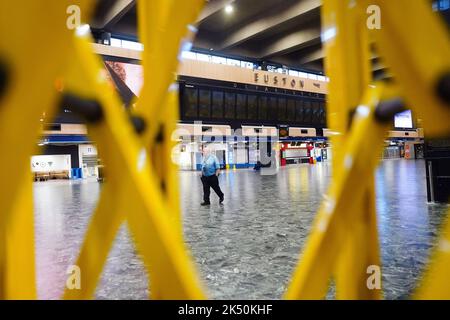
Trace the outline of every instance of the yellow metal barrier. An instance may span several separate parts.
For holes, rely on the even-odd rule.
[[[120,226],[126,222],[149,273],[151,297],[157,299],[204,299],[205,295],[183,240],[179,204],[177,169],[170,159],[173,142],[171,136],[178,118],[178,99],[176,88],[172,87],[180,43],[193,30],[188,28],[202,8],[203,1],[138,0],[139,34],[143,43],[144,87],[132,115],[141,118],[145,125],[141,136],[137,133],[127,112],[108,83],[100,60],[91,51],[90,38],[84,27],[73,30],[66,27],[68,7],[77,5],[87,23],[95,2],[90,0],[59,0],[46,7],[46,20],[35,14],[41,9],[43,1],[31,1],[24,4],[8,1],[0,2],[0,148],[14,151],[14,162],[0,156],[0,167],[10,169],[0,171],[0,299],[36,299],[34,268],[34,235],[31,179],[27,173],[30,157],[35,151],[40,132],[40,119],[43,113],[52,117],[59,106],[83,113],[89,124],[89,133],[97,144],[106,168],[106,182],[86,234],[77,262],[82,272],[81,290],[65,290],[64,299],[92,299],[108,254]],[[374,173],[385,134],[389,127],[388,119],[404,105],[397,98],[402,98],[423,120],[427,136],[437,136],[450,133],[450,103],[438,95],[436,88],[443,76],[450,71],[450,46],[446,29],[432,12],[426,0],[379,0],[346,2],[341,0],[323,0],[323,32],[327,73],[331,79],[328,106],[329,122],[336,151],[333,164],[334,177],[325,200],[321,206],[304,252],[286,294],[287,299],[317,299],[326,296],[330,278],[335,278],[338,299],[377,299],[382,297],[380,288],[370,289],[367,285],[367,268],[380,264],[374,195]],[[431,264],[415,298],[450,298],[450,221],[445,228]],[[373,83],[370,70],[370,45],[376,42],[379,52],[396,76],[396,84]],[[381,30],[366,29],[366,7],[377,5],[383,14]],[[17,23],[21,26],[10,33],[10,26]],[[55,88],[55,81],[61,84],[59,93]]]
[[[328,109],[329,128],[336,134],[332,139],[336,155],[333,161],[333,179],[326,198],[320,209],[302,257],[286,295],[287,299],[317,299],[325,297],[330,279],[334,276],[336,283],[336,297],[343,299],[374,299],[382,297],[379,288],[368,289],[368,271],[371,266],[380,267],[374,200],[373,174],[382,142],[389,125],[385,124],[403,104],[400,100],[388,101],[394,96],[405,99],[406,103],[423,119],[426,135],[432,137],[450,133],[450,103],[439,97],[436,88],[444,75],[450,71],[450,46],[447,30],[436,15],[432,12],[428,1],[385,0],[348,2],[339,0],[325,0],[322,9],[323,25],[322,29],[326,54],[326,71],[330,78]],[[450,298],[449,273],[450,266],[449,231],[447,227],[428,275],[417,297],[422,298]],[[395,88],[381,83],[371,84],[369,69],[369,37],[373,37],[379,53],[396,76]],[[380,29],[369,30],[366,24],[367,18],[366,9],[376,5],[382,16]],[[350,126],[349,116],[351,109],[356,111]]]

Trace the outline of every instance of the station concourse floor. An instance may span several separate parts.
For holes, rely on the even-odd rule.
[[[220,183],[225,195],[224,206],[219,206],[217,195],[211,192],[211,207],[201,207],[202,191],[199,173],[180,171],[180,178],[185,240],[196,262],[199,273],[210,299],[278,299],[282,297],[305,242],[316,211],[322,199],[331,176],[331,165],[326,163],[313,164],[294,165],[283,168],[275,176],[263,176],[252,170],[226,171],[220,178]],[[385,299],[408,299],[417,283],[434,242],[447,205],[427,204],[425,173],[425,164],[423,160],[384,160],[377,171],[376,178],[378,221],[381,246],[383,291]],[[68,267],[74,263],[92,212],[100,194],[101,185],[95,181],[51,181],[34,183],[36,246],[36,271],[38,279],[38,298],[43,299],[59,299],[66,282]],[[111,251],[96,293],[96,299],[148,299],[147,275],[124,226],[121,230]],[[327,297],[332,299],[334,295],[332,288]]]

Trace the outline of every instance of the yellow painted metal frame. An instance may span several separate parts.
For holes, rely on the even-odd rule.
[[[325,0],[322,8],[323,32],[326,55],[326,71],[330,78],[328,109],[329,127],[336,135],[333,139],[335,154],[333,165],[334,176],[326,198],[320,209],[307,244],[286,295],[286,299],[318,299],[326,297],[329,279],[334,275],[336,282],[336,298],[341,299],[376,299],[381,297],[380,289],[370,290],[366,284],[368,277],[367,268],[372,265],[380,266],[374,199],[373,175],[385,134],[389,127],[376,120],[374,111],[379,102],[394,96],[403,97],[411,108],[423,119],[427,136],[431,137],[450,133],[450,108],[437,97],[435,88],[439,77],[450,70],[450,46],[447,31],[437,16],[432,12],[428,1],[385,0],[367,1],[357,1]],[[445,230],[434,260],[417,297],[422,298],[450,298],[450,224]],[[388,86],[382,83],[371,84],[368,64],[370,36],[378,46],[379,52],[396,75],[398,83]],[[378,5],[382,15],[382,28],[370,32],[366,26],[366,8],[370,5]],[[353,124],[349,126],[349,108],[356,108]]]
[[[31,181],[24,170],[29,164],[29,156],[33,154],[40,131],[40,118],[44,112],[51,116],[55,111],[58,104],[58,94],[54,87],[56,78],[64,83],[64,92],[99,101],[103,107],[104,118],[100,123],[89,126],[89,133],[98,144],[99,150],[106,165],[107,181],[102,191],[100,202],[94,214],[77,262],[82,272],[81,290],[65,290],[64,299],[81,299],[92,298],[107,255],[120,225],[126,220],[156,289],[152,290],[153,298],[166,299],[201,299],[205,297],[178,229],[165,212],[172,211],[168,200],[173,200],[175,192],[167,192],[171,196],[165,199],[155,171],[151,169],[148,150],[136,134],[127,114],[107,81],[101,62],[92,52],[89,35],[77,35],[66,28],[67,8],[74,4],[79,5],[86,22],[94,1],[61,1],[47,9],[49,23],[42,23],[39,16],[33,16],[42,3],[34,0],[33,5],[1,4],[0,27],[2,38],[0,51],[14,72],[14,81],[0,108],[2,128],[0,146],[20,151],[13,164],[4,165],[12,169],[2,171],[2,181],[8,181],[8,188],[2,188],[1,205],[1,223],[0,278],[0,298],[35,298],[34,262]],[[11,21],[24,21],[23,31],[36,30],[33,40],[26,42],[28,34],[15,34],[10,37],[4,36]],[[186,7],[183,16],[188,15],[193,19],[202,6],[199,0],[197,6]],[[176,106],[175,94],[166,94],[162,88],[159,93],[168,104]],[[173,107],[163,112],[174,124],[177,117]],[[175,48],[179,46],[179,36],[165,42]],[[186,33],[183,19],[175,30],[180,34]],[[42,47],[42,42],[48,44],[38,55],[33,48]],[[30,73],[37,60],[41,65],[41,69]],[[151,1],[163,7],[170,1]],[[24,114],[17,112],[17,106],[24,106]],[[154,125],[151,117],[147,117],[150,128]],[[171,186],[177,177],[170,176]],[[179,4],[185,1],[173,1],[171,5]],[[40,75],[35,79],[30,79],[30,75]],[[160,72],[169,74],[165,67]],[[174,128],[168,124],[167,130]],[[19,129],[17,123],[22,125]]]
[[[34,236],[31,180],[26,170],[40,134],[39,120],[44,112],[49,117],[55,114],[60,95],[55,89],[55,80],[63,84],[63,93],[97,101],[102,105],[103,119],[89,126],[89,133],[97,144],[106,169],[106,179],[99,203],[90,223],[77,262],[81,270],[81,290],[65,290],[65,299],[92,299],[108,254],[120,226],[126,221],[149,275],[151,297],[157,299],[204,299],[205,295],[182,237],[176,167],[171,160],[173,144],[172,136],[178,117],[178,96],[176,88],[172,86],[181,41],[190,31],[187,26],[194,22],[203,5],[201,0],[186,1],[166,0],[138,0],[139,34],[143,44],[144,88],[132,114],[141,116],[147,124],[147,130],[139,138],[129,120],[129,115],[108,83],[101,61],[92,53],[89,36],[74,33],[66,28],[67,6],[78,4],[87,22],[95,2],[90,0],[60,0],[46,7],[46,20],[35,14],[42,7],[42,1],[33,1],[26,4],[3,1],[0,5],[0,61],[6,63],[11,74],[5,96],[0,98],[0,149],[14,150],[15,162],[0,156],[0,168],[10,168],[0,172],[0,299],[36,299],[34,264]],[[435,85],[441,75],[450,70],[450,46],[446,29],[431,11],[427,0],[383,0],[359,1],[323,0],[323,23],[327,74],[330,78],[328,109],[330,127],[335,134],[333,141],[335,152],[333,167],[334,177],[325,200],[321,206],[300,263],[286,294],[287,299],[319,299],[326,295],[330,279],[334,277],[338,299],[381,299],[381,290],[370,290],[366,285],[368,265],[380,265],[374,193],[374,173],[385,134],[390,125],[376,121],[375,112],[380,102],[392,97],[402,96],[423,120],[427,136],[437,136],[450,133],[450,108],[436,96]],[[420,299],[450,298],[450,220],[445,227],[433,260],[415,296]],[[399,81],[394,84],[372,83],[369,60],[369,47],[373,41]],[[369,31],[365,27],[365,8],[370,4],[380,6],[383,18],[381,30]],[[19,21],[21,27],[11,34],[9,27]],[[33,30],[33,37],[29,37],[29,30]]]

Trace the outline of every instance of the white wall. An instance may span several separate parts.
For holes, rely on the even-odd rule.
[[[31,169],[33,173],[49,172],[64,171],[69,171],[70,173],[71,167],[71,155],[38,155],[31,157]]]
[[[93,169],[93,168],[88,169],[87,166],[84,165],[83,160],[83,156],[93,156],[98,157],[98,152],[96,146],[95,146],[91,144],[81,144],[78,146],[79,150],[79,164],[81,169],[82,167],[82,172],[83,178],[98,176],[98,169],[97,167]]]

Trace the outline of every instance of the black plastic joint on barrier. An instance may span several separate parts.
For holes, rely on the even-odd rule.
[[[385,122],[390,122],[396,114],[401,112],[405,110],[405,105],[404,101],[400,98],[394,98],[396,99],[388,100],[379,103],[375,111],[375,118],[379,121],[384,123]]]
[[[160,184],[162,192],[165,194],[167,191],[166,185],[165,181],[161,181],[161,184]]]
[[[352,126],[354,117],[356,113],[356,109],[358,108],[355,107],[351,109],[350,108],[348,115],[349,115],[348,117],[348,121],[347,130],[350,130],[351,126]]]
[[[164,127],[162,124],[159,128],[159,130],[157,134],[155,139],[156,143],[162,143],[164,140]]]
[[[436,86],[437,93],[441,100],[443,100],[449,107],[450,105],[450,72],[449,72],[445,74],[438,80],[437,87]]]
[[[1,99],[6,91],[6,89],[8,85],[8,69],[6,65],[0,59],[0,99]]]
[[[68,93],[63,95],[61,102],[61,108],[69,110],[81,116],[86,119],[86,121],[90,123],[94,123],[98,122],[103,119],[103,110],[101,105],[97,101],[93,100],[84,99],[72,94]]]
[[[139,135],[140,135],[146,130],[147,126],[145,119],[139,116],[131,116],[131,121],[136,133]]]

